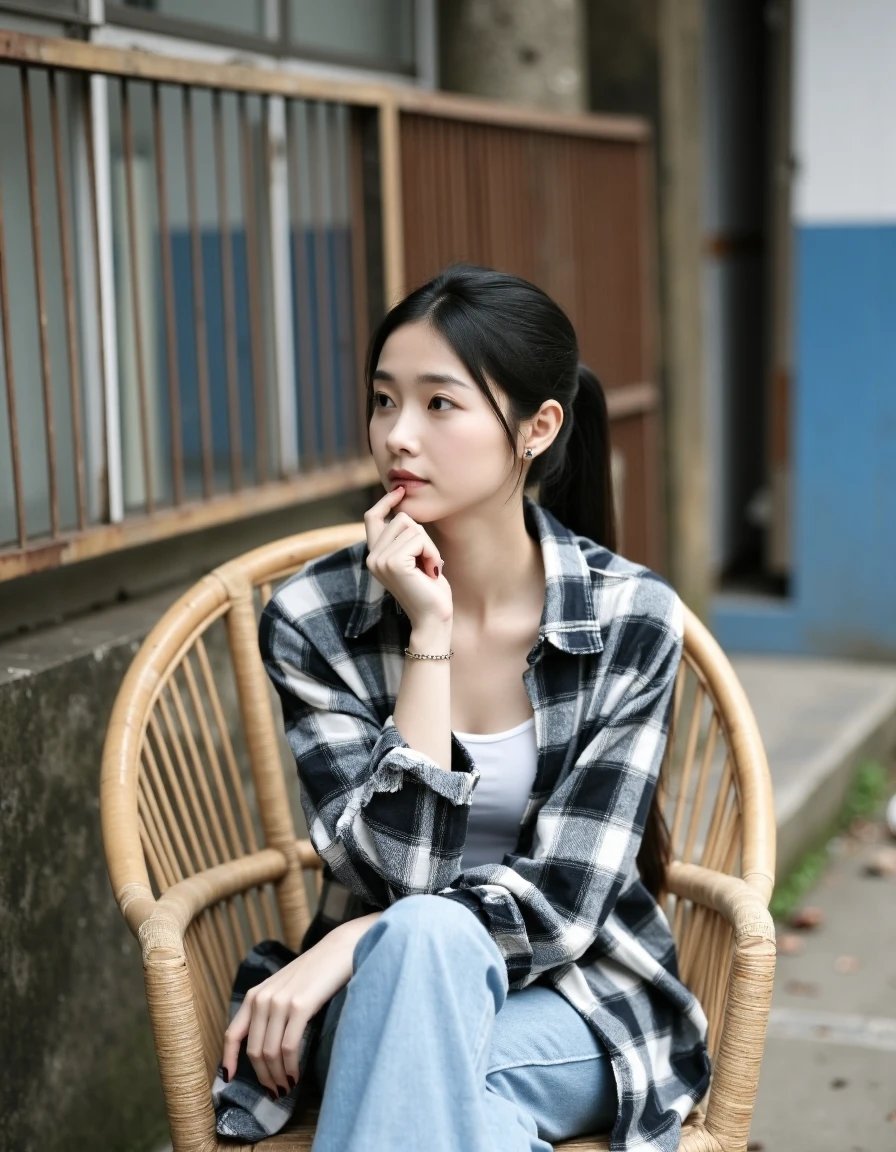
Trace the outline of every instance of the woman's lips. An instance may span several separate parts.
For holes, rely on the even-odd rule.
[[[392,490],[400,486],[405,488],[406,493],[422,487],[429,482],[425,480],[396,478],[392,480]]]

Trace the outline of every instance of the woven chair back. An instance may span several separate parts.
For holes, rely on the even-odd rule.
[[[727,657],[699,619],[685,607],[685,646],[675,687],[669,733],[660,779],[660,799],[670,833],[673,867],[696,864],[710,873],[737,876],[747,881],[768,905],[774,881],[775,831],[770,777],[765,753],[752,710]],[[677,944],[681,976],[703,1004],[710,1023],[710,1053],[715,1057],[721,1033],[732,956],[733,932],[730,924],[713,909],[668,895],[664,904]]]

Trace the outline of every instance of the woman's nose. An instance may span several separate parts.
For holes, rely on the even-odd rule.
[[[419,443],[419,427],[412,411],[406,408],[397,414],[386,436],[385,445],[389,452],[397,455],[401,449],[416,449]]]

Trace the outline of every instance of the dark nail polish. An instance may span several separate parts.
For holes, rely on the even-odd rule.
[[[440,569],[439,566],[435,566],[434,569],[434,574],[435,578],[438,578]]]
[[[278,1086],[278,1097],[281,1098],[288,1094],[288,1089],[279,1085]]]
[[[222,1066],[222,1076],[225,1082],[225,1083],[229,1083],[229,1073],[226,1067]]]
[[[288,1074],[288,1077],[287,1077],[290,1088],[294,1088],[297,1082],[296,1078]]]
[[[271,1089],[267,1089],[268,1094],[271,1101],[275,1102],[278,1098],[277,1094]]]

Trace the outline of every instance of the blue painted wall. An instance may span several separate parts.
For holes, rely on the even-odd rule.
[[[793,423],[793,575],[790,600],[777,606],[760,598],[719,598],[711,621],[716,635],[728,649],[896,658],[896,225],[815,225],[796,228],[796,352]]]

